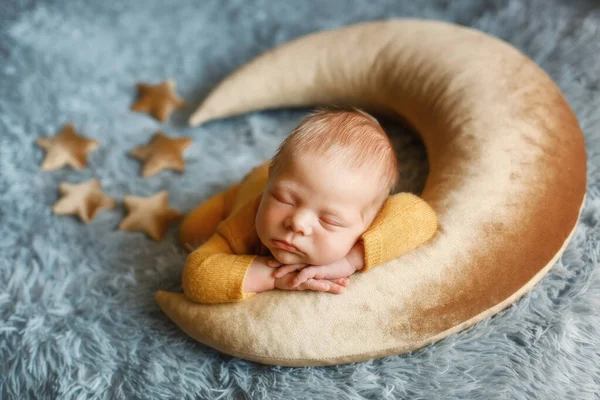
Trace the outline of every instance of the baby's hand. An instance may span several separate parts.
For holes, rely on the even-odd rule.
[[[275,279],[275,289],[299,291],[310,290],[314,291],[329,292],[335,294],[343,294],[345,288],[349,283],[349,278],[344,278],[329,280],[308,279],[307,281],[300,284],[295,287],[292,287],[292,281],[298,274],[295,272],[291,272],[280,278]]]
[[[296,287],[310,279],[324,280],[325,279],[330,280],[349,277],[351,275],[356,271],[355,267],[350,264],[346,258],[342,258],[342,259],[327,265],[322,265],[294,264],[284,265],[280,263],[275,259],[267,261],[267,265],[274,268],[278,268],[274,275],[275,278],[281,277],[293,271],[300,270],[300,271],[291,283],[291,287]]]
[[[287,274],[294,271],[300,270],[310,265],[305,263],[293,264],[283,264],[274,258],[271,258],[266,261],[266,266],[273,268],[277,268],[277,271],[274,273],[274,277],[277,278],[282,277]]]

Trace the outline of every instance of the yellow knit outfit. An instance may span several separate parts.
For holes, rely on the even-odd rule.
[[[267,249],[259,240],[255,227],[255,218],[264,188],[268,179],[268,161],[251,171],[241,182],[232,186],[227,190],[210,198],[188,214],[182,223],[180,230],[180,240],[184,246],[194,246],[204,242],[189,255],[185,264],[182,279],[182,284],[185,296],[192,301],[203,303],[237,302],[257,294],[253,292],[243,292],[243,283],[251,263],[257,256],[270,254]],[[434,210],[421,198],[411,193],[400,193],[389,197],[368,229],[361,237],[365,251],[364,267],[359,272],[365,272],[376,266],[391,260],[417,247],[430,239],[438,228]]]

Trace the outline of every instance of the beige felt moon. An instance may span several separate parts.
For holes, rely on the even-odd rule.
[[[401,115],[418,131],[427,150],[431,170],[421,196],[437,211],[440,229],[428,243],[364,274],[354,274],[344,295],[309,292],[274,291],[261,293],[243,302],[212,305],[190,303],[180,294],[159,292],[156,298],[164,312],[186,333],[205,344],[230,355],[260,363],[287,366],[319,366],[346,363],[399,354],[425,346],[493,315],[517,300],[537,283],[557,260],[572,235],[586,195],[586,155],[582,133],[575,116],[560,91],[547,74],[511,45],[476,30],[441,22],[414,20],[390,20],[359,24],[313,34],[282,45],[262,55],[233,73],[212,91],[190,120],[191,125],[255,110],[345,102],[375,111]]]

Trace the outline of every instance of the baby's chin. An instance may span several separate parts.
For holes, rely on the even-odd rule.
[[[333,261],[312,257],[311,255],[303,254],[297,254],[280,249],[276,247],[271,249],[271,253],[275,259],[277,259],[280,263],[288,265],[291,264],[297,264],[320,265],[325,265],[330,263]]]
[[[283,264],[297,264],[301,263],[310,264],[310,263],[306,261],[310,259],[302,255],[297,254],[281,249],[277,247],[272,247],[274,248],[270,248],[271,253],[273,257]]]

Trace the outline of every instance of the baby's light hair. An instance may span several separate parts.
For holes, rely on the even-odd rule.
[[[378,178],[381,190],[371,205],[380,208],[385,200],[397,187],[399,179],[399,170],[395,152],[387,135],[377,120],[372,116],[362,110],[353,107],[333,106],[327,106],[319,108],[304,118],[300,123],[282,143],[271,160],[269,171],[271,175],[276,174],[284,161],[285,157],[312,156],[326,156],[331,162],[351,171],[356,171],[362,168],[369,167],[375,172],[374,180]]]

